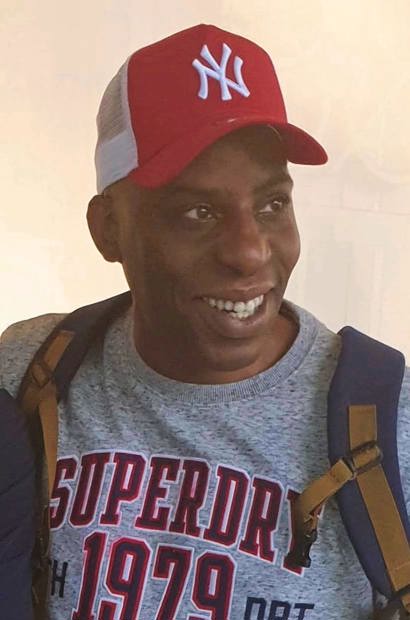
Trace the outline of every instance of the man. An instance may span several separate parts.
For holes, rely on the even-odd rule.
[[[320,533],[309,570],[290,566],[285,558],[292,544],[292,500],[312,480],[327,470],[326,398],[340,351],[340,339],[306,310],[284,299],[287,283],[300,255],[300,242],[294,213],[288,161],[303,164],[324,164],[327,158],[322,146],[300,129],[287,122],[281,91],[269,56],[252,42],[212,26],[199,25],[134,53],[108,86],[100,106],[96,158],[98,194],[89,202],[88,221],[93,240],[105,260],[121,262],[132,296],[132,307],[112,323],[101,340],[91,348],[72,382],[68,399],[60,404],[58,463],[51,505],[51,579],[49,607],[51,620],[211,619],[216,620],[359,620],[372,616],[372,592],[343,527],[335,502],[330,500],[322,515]],[[1,385],[14,395],[31,356],[62,316],[48,315],[11,326],[3,336]],[[404,483],[410,468],[406,439],[409,433],[410,373],[406,372],[399,407],[399,454]]]

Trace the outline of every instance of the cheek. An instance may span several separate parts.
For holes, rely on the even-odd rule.
[[[142,294],[145,296],[146,284],[149,280],[150,274],[152,270],[150,263],[150,254],[146,249],[147,245],[142,237],[137,234],[131,234],[132,227],[128,227],[130,228],[123,234],[121,250],[122,254],[122,265],[124,273],[130,289],[134,294],[135,299],[140,298]]]
[[[282,266],[283,270],[289,274],[295,266],[300,256],[300,239],[298,230],[296,224],[292,224],[278,231],[273,242],[274,251],[274,255]]]
[[[299,259],[301,251],[301,247],[300,236],[297,228],[295,225],[294,235],[293,233],[292,255],[292,268],[295,266]]]
[[[135,299],[140,299],[142,303],[158,305],[170,305],[176,291],[189,289],[189,276],[192,280],[192,268],[183,251],[174,248],[172,252],[167,250],[167,244],[161,242],[155,243],[151,240],[139,240],[138,244],[134,243],[129,244],[125,259],[122,264],[126,278],[131,290],[135,293]]]
[[[284,247],[284,252],[286,256],[286,262],[289,269],[292,270],[296,264],[300,256],[301,248],[300,237],[296,221],[293,212],[291,218],[289,222],[289,225],[282,239]]]

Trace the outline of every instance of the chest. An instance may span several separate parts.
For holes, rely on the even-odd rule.
[[[292,571],[284,559],[292,543],[292,499],[326,461],[318,438],[325,437],[325,418],[315,425],[316,442],[312,442],[310,415],[317,415],[318,394],[300,404],[288,398],[286,408],[278,398],[202,407],[175,406],[144,392],[137,398],[117,391],[89,393],[74,389],[67,404],[60,410],[59,457],[51,514],[53,532],[51,601],[52,609],[59,610],[72,606],[75,620],[91,617],[112,620],[122,617],[203,620],[209,618],[234,619],[315,618],[366,618],[370,594],[341,523],[336,506],[330,503],[322,516],[321,536],[315,551],[314,569]],[[342,600],[341,586],[356,593],[355,602]],[[349,579],[353,565],[360,579]],[[339,603],[333,614],[335,597]]]

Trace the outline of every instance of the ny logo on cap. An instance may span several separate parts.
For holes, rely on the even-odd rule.
[[[208,78],[213,78],[219,82],[221,91],[221,97],[224,101],[233,99],[230,90],[231,88],[243,96],[248,97],[250,93],[242,77],[242,69],[243,61],[239,56],[235,56],[233,65],[236,82],[227,77],[226,73],[228,61],[231,55],[232,51],[228,44],[223,43],[223,49],[222,58],[219,65],[210,52],[207,45],[203,45],[200,56],[210,65],[205,67],[197,58],[193,61],[192,65],[198,71],[200,78],[200,89],[197,95],[203,99],[207,99],[209,91],[208,86]]]

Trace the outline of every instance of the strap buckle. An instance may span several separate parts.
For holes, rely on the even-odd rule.
[[[374,613],[374,620],[402,620],[410,618],[410,610],[408,605],[406,605],[402,598],[409,594],[410,594],[410,584],[405,586],[394,594],[393,598],[388,601],[386,605],[381,608],[375,608]]]
[[[396,592],[395,592],[393,601],[394,600],[396,600],[400,601],[401,611],[407,614],[403,617],[410,618],[410,606],[409,602],[404,600],[410,593],[410,584],[408,584],[402,588]]]
[[[296,536],[294,547],[286,556],[286,561],[291,565],[297,567],[310,567],[311,563],[311,559],[309,555],[311,547],[317,539],[317,529],[314,529],[309,532],[305,532],[300,536]]]
[[[352,450],[342,459],[345,463],[352,473],[352,477],[353,479],[380,464],[383,458],[383,453],[376,441],[373,440],[365,443]],[[364,462],[358,466],[355,464],[355,459],[359,457],[365,458]]]

